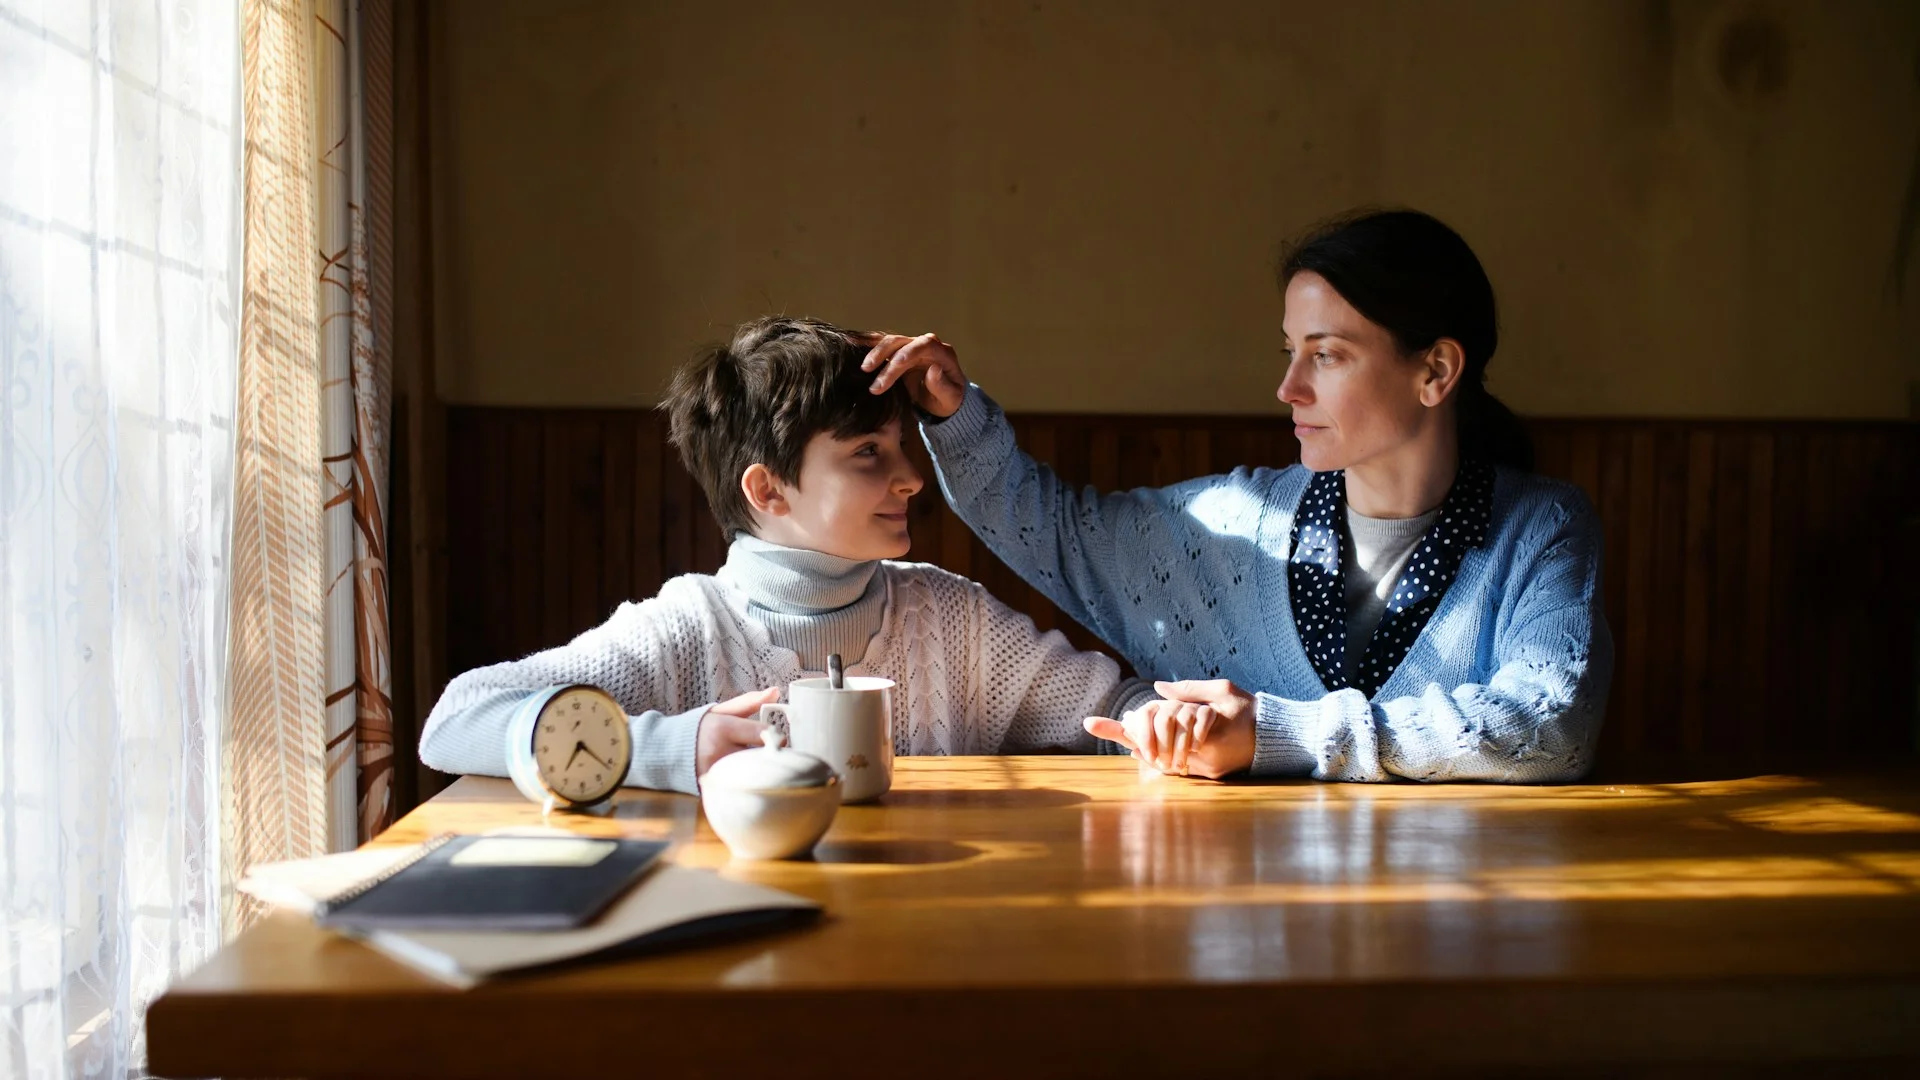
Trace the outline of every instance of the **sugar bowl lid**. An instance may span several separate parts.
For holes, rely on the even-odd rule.
[[[838,775],[825,761],[811,754],[785,746],[785,736],[776,728],[769,726],[762,731],[763,746],[734,752],[714,763],[700,780],[703,789],[755,791],[822,787],[839,783]]]

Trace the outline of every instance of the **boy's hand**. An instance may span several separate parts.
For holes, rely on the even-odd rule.
[[[968,383],[960,367],[955,350],[931,332],[917,337],[880,333],[863,339],[871,347],[861,366],[863,371],[878,371],[870,389],[877,395],[904,378],[910,398],[924,412],[943,418],[950,416],[963,405]]]
[[[749,692],[712,705],[700,721],[696,739],[696,776],[703,776],[716,760],[734,752],[762,745],[757,714],[762,705],[777,701],[780,695],[779,688],[768,688],[760,691]]]
[[[1118,720],[1090,716],[1084,724],[1093,735],[1125,745],[1137,759],[1165,773],[1218,779],[1251,766],[1254,748],[1253,698],[1227,680],[1156,682],[1156,691],[1163,696]]]

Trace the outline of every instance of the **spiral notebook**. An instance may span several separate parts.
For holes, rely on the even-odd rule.
[[[318,924],[345,932],[383,929],[548,931],[575,928],[594,919],[650,869],[669,845],[661,841],[564,836],[456,836],[449,834],[430,840],[408,858],[317,905],[314,914]]]
[[[652,867],[594,918],[574,928],[548,931],[397,928],[337,929],[427,975],[463,989],[498,976],[590,960],[631,957],[799,925],[814,920],[821,910],[817,902],[779,890],[727,878],[710,870],[680,866],[656,854]],[[396,881],[403,870],[451,847],[455,840],[437,840],[407,848],[369,848],[317,858],[251,866],[237,886],[240,891],[277,906],[308,914],[345,906],[351,894],[374,895],[374,881]]]

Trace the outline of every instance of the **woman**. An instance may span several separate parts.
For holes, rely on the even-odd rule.
[[[1599,605],[1600,538],[1595,516],[1578,489],[1533,475],[1525,429],[1482,385],[1498,336],[1493,290],[1478,260],[1457,233],[1428,215],[1404,210],[1367,213],[1322,226],[1283,256],[1285,374],[1276,393],[1291,408],[1302,464],[1279,470],[1245,468],[1164,488],[1105,494],[1073,490],[1021,451],[999,407],[963,377],[955,351],[934,335],[877,337],[864,363],[877,393],[904,378],[925,419],[922,430],[953,508],[1010,567],[1124,655],[1166,698],[1121,719],[1088,718],[1087,727],[1163,770],[1217,778],[1240,772],[1337,780],[1482,780],[1535,783],[1578,779],[1590,765],[1612,672],[1611,642]]]

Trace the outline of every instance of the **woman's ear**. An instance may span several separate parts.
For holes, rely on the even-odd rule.
[[[750,507],[755,513],[778,517],[790,513],[790,508],[785,495],[784,486],[768,467],[761,463],[754,463],[744,471],[741,480],[741,487]]]
[[[1464,372],[1465,364],[1464,352],[1458,342],[1449,338],[1441,338],[1428,349],[1421,362],[1425,370],[1420,388],[1420,399],[1423,405],[1433,409],[1445,401],[1455,388]]]

